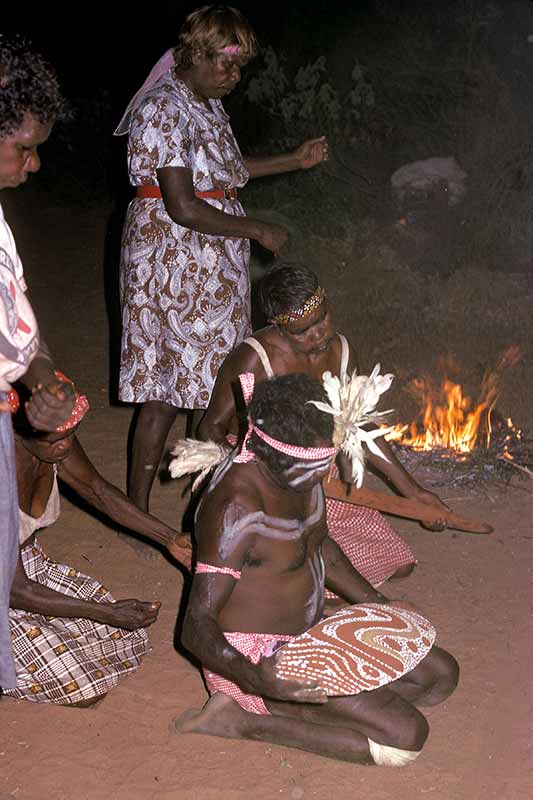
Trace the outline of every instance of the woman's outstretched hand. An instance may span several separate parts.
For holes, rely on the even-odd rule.
[[[148,627],[156,621],[161,605],[161,601],[149,602],[142,601],[135,599],[126,599],[107,604],[102,603],[99,609],[100,615],[103,619],[104,623],[128,630],[136,630],[142,627]]]
[[[326,137],[323,136],[316,139],[308,140],[303,143],[294,151],[294,155],[298,160],[301,169],[309,169],[324,161],[328,160],[329,156],[329,147]]]

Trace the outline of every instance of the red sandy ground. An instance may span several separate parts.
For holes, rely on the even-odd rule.
[[[160,599],[163,605],[157,622],[151,629],[152,649],[139,672],[122,683],[95,709],[83,710],[46,706],[4,698],[0,703],[0,800],[73,800],[210,800],[363,798],[371,800],[527,800],[533,796],[533,771],[531,757],[531,593],[533,493],[525,480],[505,491],[496,487],[472,496],[453,490],[441,494],[460,513],[478,516],[494,524],[494,535],[486,537],[459,533],[429,534],[414,523],[399,521],[397,525],[418,554],[419,567],[409,580],[387,587],[388,594],[409,599],[438,626],[438,642],[457,656],[463,670],[459,689],[445,705],[428,711],[432,734],[416,765],[400,770],[357,767],[277,746],[188,735],[179,737],[169,731],[171,720],[186,709],[203,704],[207,696],[198,671],[173,648],[173,635],[182,589],[182,576],[162,555],[150,563],[140,559],[113,530],[64,499],[62,519],[41,537],[49,554],[101,579],[118,598]],[[98,469],[120,486],[124,485],[126,439],[131,409],[109,405],[108,394],[107,324],[103,296],[102,250],[107,209],[99,213],[52,208],[23,210],[17,195],[17,206],[6,204],[26,266],[28,282],[43,326],[61,368],[82,386],[93,406],[79,436]],[[177,527],[180,523],[178,484],[170,483],[155,487],[152,511]]]

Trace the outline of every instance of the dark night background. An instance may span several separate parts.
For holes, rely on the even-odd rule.
[[[120,2],[81,4],[30,4],[31,13],[22,15],[12,8],[2,12],[2,30],[23,32],[43,51],[47,54],[58,70],[66,92],[92,93],[97,88],[105,88],[118,98],[123,94],[126,99],[161,54],[176,42],[178,30],[185,16],[201,4],[169,2],[154,3],[154,9],[138,20],[134,10],[138,4]],[[250,21],[257,33],[261,44],[269,43],[315,57],[320,51],[334,49],[336,36],[361,17],[372,16],[373,2],[336,3],[325,0],[314,0],[283,3],[277,1],[264,3],[248,2],[234,3]],[[399,10],[401,2],[394,4]]]
[[[401,70],[404,49],[410,50],[410,37],[420,48],[420,56],[409,65],[409,79],[419,83],[410,92],[425,91],[432,78],[429,73],[455,48],[466,50],[475,34],[476,42],[496,64],[502,78],[531,103],[532,92],[528,73],[533,65],[533,46],[524,45],[528,30],[533,30],[533,4],[527,0],[506,0],[498,5],[474,0],[452,0],[446,3],[424,0],[363,0],[351,2],[331,2],[324,0],[283,2],[243,2],[237,4],[253,24],[262,46],[273,45],[293,69],[325,55],[332,84],[343,91],[350,67],[356,59],[365,67],[381,110],[395,100],[396,87],[392,78]],[[64,135],[73,150],[82,145],[88,159],[92,148],[85,140],[91,128],[99,151],[115,147],[104,134],[112,130],[130,96],[136,90],[157,58],[174,42],[184,16],[199,4],[167,2],[159,2],[138,18],[136,3],[29,3],[19,10],[15,4],[2,11],[2,30],[24,32],[45,53],[58,69],[62,86],[75,111],[75,120]],[[265,146],[265,118],[247,106],[245,115],[241,114],[243,86],[228,101],[238,139],[245,148]],[[405,155],[390,152],[398,144],[390,134],[383,148],[373,129],[372,135],[379,150],[387,149],[393,161]],[[248,68],[243,85],[259,66],[259,61]],[[404,154],[415,159],[419,153]],[[515,45],[521,39],[520,54]],[[401,118],[393,123],[401,128]]]
[[[373,299],[383,282],[391,292],[391,273],[380,248],[387,246],[398,298],[393,303],[402,330],[414,330],[433,303],[422,278],[410,289],[410,269],[445,280],[468,267],[485,273],[531,274],[533,195],[533,43],[533,4],[530,0],[429,2],[425,0],[369,0],[347,3],[296,0],[284,3],[237,3],[255,28],[263,51],[271,45],[279,55],[293,91],[296,72],[324,57],[327,64],[319,83],[339,105],[340,122],[333,124],[328,104],[290,127],[272,110],[245,95],[251,79],[266,72],[261,55],[244,70],[242,82],[225,102],[242,151],[264,153],[286,149],[308,137],[327,133],[332,151],[329,163],[316,171],[251,182],[242,193],[246,210],[289,226],[295,256],[319,258],[314,235],[337,257],[339,304],[341,327],[355,324],[351,302],[360,302],[369,316],[363,291],[353,298],[342,289],[353,262]],[[2,29],[25,33],[55,64],[71,109],[70,118],[57,125],[49,142],[42,149],[42,172],[20,191],[21,201],[41,192],[49,205],[93,209],[107,215],[105,273],[109,292],[115,286],[121,225],[129,196],[124,139],[111,136],[128,101],[162,53],[175,43],[182,20],[198,3],[156,3],[141,17],[131,3],[31,4],[19,12],[15,5],[2,12]],[[402,231],[394,224],[403,212],[390,201],[390,176],[400,165],[437,156],[454,156],[468,173],[468,196],[457,210],[429,204],[408,216],[417,223]],[[360,64],[374,101],[347,122],[353,64]],[[368,325],[387,337],[390,304],[383,304]],[[413,322],[406,318],[415,290],[423,309]],[[446,315],[439,307],[432,316],[450,336]],[[417,362],[412,345],[403,348],[402,360]],[[481,296],[475,278],[471,295]]]
[[[365,68],[379,101],[384,109],[397,89],[391,79],[402,65],[402,49],[410,49],[410,36],[424,54],[410,65],[410,78],[420,85],[411,87],[411,91],[426,91],[432,75],[423,76],[456,48],[469,48],[468,37],[474,36],[497,65],[502,78],[531,103],[532,93],[528,73],[533,65],[533,46],[523,46],[529,29],[533,31],[533,4],[528,0],[506,0],[498,5],[474,0],[452,0],[446,3],[424,0],[362,0],[351,2],[332,2],[325,0],[274,2],[237,2],[256,30],[262,46],[270,45],[283,54],[292,70],[326,55],[331,84],[344,91],[348,72],[356,58]],[[199,4],[166,2],[157,3],[140,17],[135,3],[27,3],[21,10],[14,4],[2,11],[2,30],[23,32],[48,56],[59,72],[61,84],[75,111],[74,120],[64,134],[70,148],[95,151],[85,140],[91,128],[100,151],[116,146],[104,134],[112,130],[127,102],[160,55],[174,43],[183,17]],[[246,149],[266,146],[265,119],[248,106],[241,114],[244,83],[260,67],[259,60],[248,68],[242,85],[227,102],[239,140]],[[386,144],[393,161],[405,154],[390,152],[398,143],[389,135]],[[521,53],[516,52],[517,35],[522,39]]]

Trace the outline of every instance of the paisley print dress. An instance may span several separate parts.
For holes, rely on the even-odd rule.
[[[161,401],[182,408],[203,408],[207,406],[218,369],[227,354],[250,333],[249,240],[203,234],[174,223],[168,215],[161,198],[135,198],[130,202],[123,232],[120,279],[123,330],[122,335],[119,398],[127,402]],[[229,123],[229,119],[219,100],[209,100],[209,108],[199,100],[171,69],[147,92],[131,120],[128,143],[129,180],[134,186],[158,183],[156,169],[164,167],[183,167],[191,170],[195,192],[244,187],[249,177]],[[203,200],[228,214],[244,216],[245,212],[237,199],[212,199]]]

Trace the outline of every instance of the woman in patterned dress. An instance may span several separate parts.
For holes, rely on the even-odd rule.
[[[128,156],[130,181],[138,190],[129,207],[123,233],[121,267],[122,340],[119,396],[122,401],[140,404],[136,417],[129,474],[129,495],[139,507],[148,510],[149,495],[169,431],[179,409],[206,409],[217,373],[225,356],[250,333],[249,239],[276,253],[289,235],[284,227],[246,216],[236,192],[251,178],[313,167],[328,157],[326,138],[307,141],[290,154],[260,158],[243,158],[220,100],[239,83],[241,70],[256,53],[256,37],[248,22],[233,7],[205,6],[188,16],[181,30],[177,47],[163,56],[131,103],[116,133],[128,133]]]

